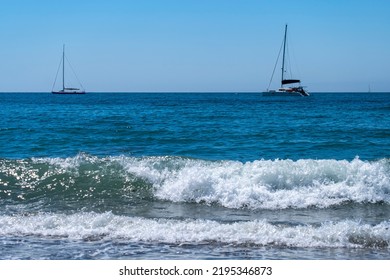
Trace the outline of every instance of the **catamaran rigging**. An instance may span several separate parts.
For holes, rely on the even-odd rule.
[[[267,91],[263,92],[263,96],[308,96],[310,95],[300,84],[301,81],[298,79],[286,79],[285,76],[285,64],[286,56],[287,34],[287,25],[286,23],[285,28],[283,43],[283,49],[282,64],[281,71],[282,69],[281,80],[281,85],[279,89],[275,90],[271,90],[267,89]],[[289,85],[292,84],[299,84],[294,86],[288,87],[284,87],[284,85]],[[274,72],[273,72],[270,83],[271,84]],[[278,59],[279,61],[279,55],[278,57],[277,61]],[[279,54],[280,56],[280,52],[279,50]]]

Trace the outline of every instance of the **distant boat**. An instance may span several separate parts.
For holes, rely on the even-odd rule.
[[[281,71],[282,69],[281,82],[281,86],[279,89],[275,90],[271,90],[267,89],[267,91],[263,92],[263,96],[310,96],[310,95],[300,84],[300,80],[298,79],[285,79],[285,62],[286,52],[287,30],[287,26],[286,24],[285,29],[283,44],[283,49],[282,66]],[[287,87],[284,86],[287,85],[292,85],[290,84],[295,84],[295,85]],[[272,76],[270,84],[271,84],[273,76],[273,73]],[[279,55],[277,60],[278,61],[279,59]],[[279,54],[280,56],[280,51]]]
[[[84,89],[75,88],[71,87],[65,87],[65,45],[63,45],[62,62],[61,60],[62,66],[62,89],[57,91],[54,90],[54,88],[57,78],[58,74],[58,70],[57,73],[56,78],[54,83],[53,86],[52,93],[55,94],[85,94],[85,90]],[[82,87],[81,83],[79,81],[80,86]]]

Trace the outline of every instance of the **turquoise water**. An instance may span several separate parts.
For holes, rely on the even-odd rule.
[[[93,93],[63,96],[46,93],[0,93],[0,258],[5,259],[390,259],[390,93],[313,93],[309,98],[291,97],[264,97],[257,93]]]

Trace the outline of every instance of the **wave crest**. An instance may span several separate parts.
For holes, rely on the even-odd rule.
[[[387,159],[374,162],[366,162],[357,158],[352,161],[322,160],[261,160],[243,163],[235,161],[220,161],[214,162],[180,158],[172,158],[164,159],[148,158],[123,163],[126,171],[144,178],[153,184],[155,191],[155,196],[161,199],[178,202],[216,203],[229,208],[277,209],[286,208],[327,207],[345,202],[366,203],[390,203],[390,178],[389,165]],[[162,161],[168,161],[172,166],[163,168],[155,166],[157,161],[161,165]]]
[[[164,201],[216,204],[230,208],[273,209],[319,207],[328,207],[348,202],[357,203],[390,203],[390,174],[389,161],[385,159],[372,162],[364,161],[357,158],[351,161],[343,160],[322,160],[304,159],[296,161],[290,160],[260,160],[244,163],[237,161],[209,161],[178,157],[147,157],[141,158],[121,156],[100,158],[81,154],[71,158],[39,158],[20,160],[0,160],[0,183],[4,188],[0,193],[0,197],[6,200],[21,201],[41,198],[62,200],[64,196],[69,201],[87,201],[123,202],[124,198],[130,200],[135,197],[140,198],[166,200]]]

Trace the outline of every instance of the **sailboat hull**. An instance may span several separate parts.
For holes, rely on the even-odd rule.
[[[272,90],[264,92],[263,91],[263,96],[302,96],[300,97],[306,96],[310,96],[310,94],[306,91],[301,88],[303,87],[301,87],[297,89],[299,90],[284,90],[286,89],[278,90]]]
[[[70,95],[73,94],[85,94],[85,91],[52,91],[52,94]]]
[[[298,92],[287,92],[273,91],[269,91],[267,92],[263,92],[262,96],[306,96]]]

